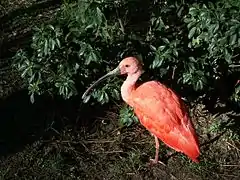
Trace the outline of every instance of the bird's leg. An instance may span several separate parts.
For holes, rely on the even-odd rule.
[[[155,139],[155,142],[156,146],[155,144],[156,148],[155,157],[154,161],[157,163],[158,162],[159,150],[159,142],[158,138],[154,135]]]
[[[163,162],[159,161],[158,160],[159,156],[158,158],[159,154],[159,141],[157,137],[157,136],[154,135],[155,139],[156,152],[155,153],[155,159],[150,159],[150,164],[152,165],[156,165],[154,164],[160,163],[164,165],[165,167],[165,164]]]

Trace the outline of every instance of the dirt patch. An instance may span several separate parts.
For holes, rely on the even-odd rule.
[[[240,165],[239,161],[240,153],[239,133],[236,129],[238,126],[235,122],[234,118],[240,118],[232,112],[216,115],[214,115],[205,110],[202,104],[191,107],[191,114],[198,133],[201,145],[201,162],[198,164],[193,163],[183,155],[172,150],[161,144],[160,151],[160,159],[166,162],[167,166],[159,164],[153,167],[148,166],[149,159],[154,157],[155,150],[154,143],[154,139],[140,124],[136,124],[128,128],[120,127],[118,119],[119,106],[106,111],[106,115],[97,118],[92,124],[87,126],[76,124],[66,126],[63,130],[59,131],[53,128],[49,128],[48,131],[55,132],[55,135],[35,142],[26,146],[24,150],[1,160],[1,168],[0,173],[2,179],[163,179],[180,179],[184,180],[189,179],[197,180],[204,179],[240,179]],[[169,156],[170,151],[173,155]]]

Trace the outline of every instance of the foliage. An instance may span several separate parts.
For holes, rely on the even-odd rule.
[[[199,3],[168,1],[116,1],[112,0],[104,1],[99,0],[85,1],[80,1],[63,4],[54,22],[50,25],[45,25],[35,28],[30,52],[19,51],[14,58],[16,67],[26,81],[33,102],[35,94],[42,94],[47,92],[68,98],[84,91],[89,84],[118,64],[119,60],[129,55],[138,55],[142,57],[147,72],[151,75],[152,79],[161,79],[169,82],[177,87],[184,87],[206,95],[213,90],[215,82],[240,71],[234,67],[239,61],[240,29],[240,18],[238,14],[240,7],[240,3],[235,0],[224,1],[219,0],[214,3]],[[94,90],[92,94],[97,101],[102,103],[108,103],[112,98],[119,99],[120,80],[115,78],[113,83],[109,83],[98,90]]]
[[[216,79],[217,79],[226,74],[224,73],[226,72],[219,70],[224,68],[223,66],[228,67],[233,63],[238,61],[239,54],[233,52],[239,49],[240,43],[240,21],[238,10],[234,8],[227,3],[224,4],[221,2],[214,4],[210,2],[208,6],[195,4],[189,9],[189,13],[184,20],[187,24],[189,31],[188,36],[191,40],[188,45],[190,48],[194,48],[196,49],[200,48],[208,52],[201,56],[202,60],[197,61],[199,67],[199,64],[203,70],[208,67],[206,66],[213,67],[213,71],[207,74]]]
[[[15,64],[20,72],[22,77],[27,81],[29,92],[31,95],[31,101],[34,102],[34,94],[41,94],[45,92],[55,93],[60,95],[67,99],[76,94],[77,92],[75,83],[76,79],[80,79],[80,84],[86,86],[95,74],[99,73],[103,69],[102,65],[104,61],[101,55],[101,47],[105,44],[105,50],[108,46],[107,42],[111,42],[113,35],[112,35],[117,27],[114,23],[112,26],[108,25],[105,17],[100,8],[96,2],[89,3],[78,1],[78,3],[68,4],[63,5],[55,24],[49,25],[43,25],[39,28],[35,28],[31,46],[32,52],[27,53],[23,51],[18,52],[15,57]],[[106,94],[105,93],[102,99],[100,96],[99,100],[108,102]],[[116,96],[119,96],[113,86]],[[107,69],[105,65],[104,70]]]
[[[120,121],[121,125],[126,126],[128,127],[134,123],[137,123],[138,121],[137,117],[134,115],[133,110],[132,108],[128,108],[128,106],[123,106],[121,110],[120,111]]]

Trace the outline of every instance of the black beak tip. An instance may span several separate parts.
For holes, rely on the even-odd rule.
[[[83,103],[87,103],[89,101],[90,97],[90,95],[86,96],[88,95],[83,94],[82,99]]]

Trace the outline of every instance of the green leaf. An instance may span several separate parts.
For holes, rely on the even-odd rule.
[[[118,100],[119,100],[119,94],[118,90],[114,89],[113,88],[112,95],[112,96]]]
[[[194,57],[190,56],[192,57],[189,57],[189,60],[193,62],[195,62],[196,61]]]
[[[56,43],[52,38],[51,40],[51,50],[54,50],[55,48]]]
[[[231,60],[232,57],[226,48],[225,49],[224,51],[225,59],[230,65],[232,61]]]
[[[105,103],[108,103],[109,101],[109,97],[107,93],[105,91],[104,95]]]
[[[56,41],[59,48],[61,47],[61,46],[60,42],[58,38],[56,38]]]
[[[196,31],[196,27],[194,27],[189,31],[188,38],[191,39],[192,38]]]
[[[85,29],[86,30],[93,28],[94,28],[94,25],[92,24],[90,24],[86,26]]]
[[[163,58],[161,58],[158,56],[156,56],[153,62],[150,67],[150,68],[154,69],[160,67],[161,66],[163,62]]]
[[[184,6],[182,6],[178,9],[177,16],[180,17],[181,17],[182,13],[183,9],[184,11]]]
[[[103,17],[104,16],[100,9],[98,7],[96,8],[97,14],[97,22],[98,20],[97,24],[100,25],[102,23]]]
[[[55,30],[53,26],[52,25],[48,25],[48,27],[54,31]]]
[[[158,51],[163,51],[164,50],[166,46],[159,46],[158,49]]]
[[[44,50],[44,54],[47,55],[48,53],[48,43],[47,39],[45,39]]]
[[[34,93],[31,93],[30,98],[31,103],[33,104],[34,102]]]
[[[196,85],[195,89],[198,90],[202,90],[203,88],[203,84],[201,80],[198,80],[196,84]]]
[[[156,47],[152,45],[150,45],[150,49],[154,51],[156,51]]]
[[[192,77],[190,73],[184,73],[183,76],[183,83],[185,84],[189,82]]]
[[[87,47],[86,44],[82,44],[81,48],[78,53],[78,56],[81,57],[85,52]]]
[[[190,62],[190,63],[187,64],[187,65],[189,69],[190,73],[194,73],[195,69],[195,68],[194,64]]]
[[[64,95],[64,88],[65,87],[61,86],[59,88],[59,93],[60,95]]]
[[[187,15],[184,19],[184,22],[188,24],[188,23],[192,22],[192,19],[191,18],[187,18]]]
[[[25,69],[24,69],[23,73],[22,71],[21,77],[24,78],[28,72],[29,71],[29,67]]]
[[[192,22],[188,23],[187,28],[190,29],[192,27],[196,24],[195,20],[191,20],[191,21]]]
[[[166,38],[162,38],[162,39],[166,44],[170,44],[169,40]]]
[[[230,36],[230,41],[229,39],[230,45],[234,45],[236,41],[237,37],[237,34],[233,34],[235,35]]]
[[[188,48],[192,48],[192,42],[189,42],[188,44]]]
[[[97,62],[98,60],[97,56],[92,50],[91,55],[92,61]]]
[[[196,15],[198,10],[194,7],[191,7],[189,10],[189,14],[193,16],[195,16]]]
[[[216,24],[215,29],[214,28],[213,33],[216,33],[217,32],[219,28],[219,24]]]
[[[173,53],[177,58],[178,56],[178,51],[175,49],[173,49]]]
[[[33,81],[35,77],[35,73],[30,77],[29,82],[29,83],[33,83],[31,82]]]
[[[98,100],[100,102],[102,102],[104,97],[104,93],[102,91],[101,94]]]
[[[92,51],[88,54],[86,61],[85,59],[85,64],[88,65],[93,61],[96,62],[98,61],[97,55]]]
[[[216,27],[216,26],[217,25],[213,24],[209,26],[209,30],[208,28],[210,34],[213,34]]]

